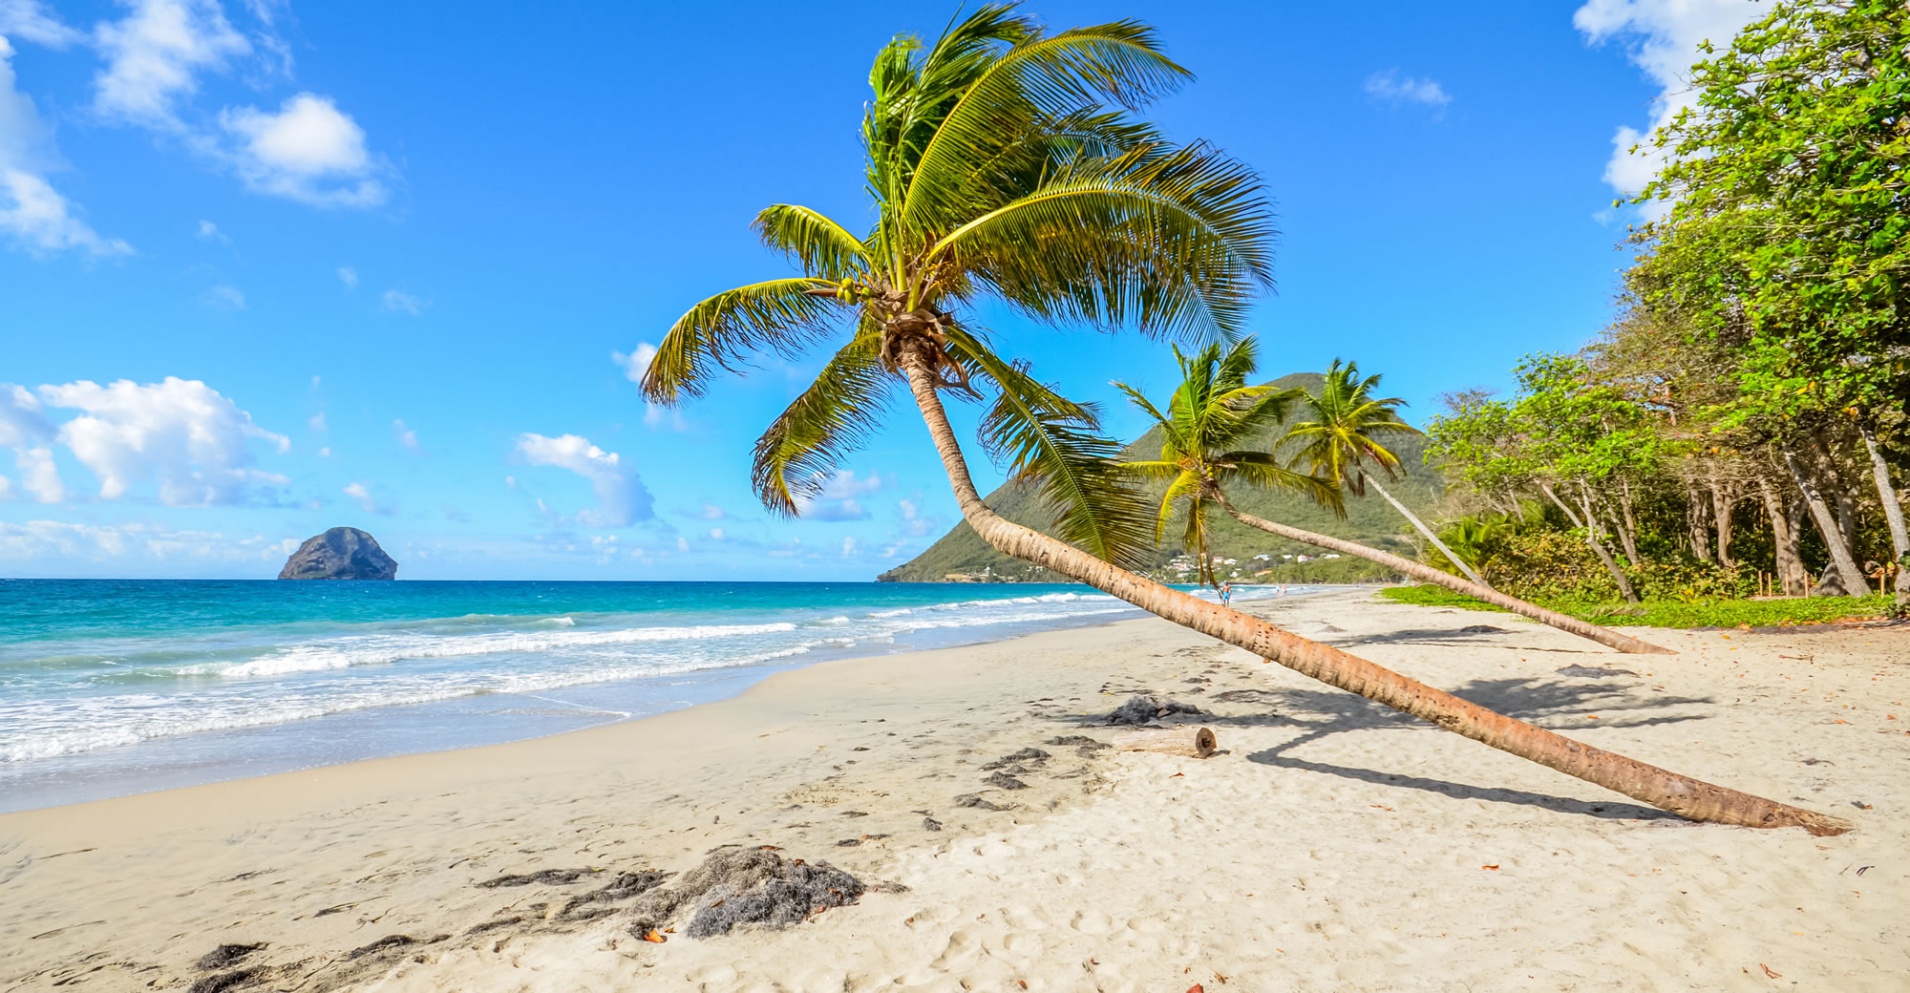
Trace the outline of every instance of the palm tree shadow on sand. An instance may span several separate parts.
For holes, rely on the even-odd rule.
[[[1263,765],[1335,776],[1382,786],[1418,790],[1450,797],[1527,806],[1604,819],[1681,821],[1676,814],[1623,801],[1593,801],[1515,789],[1477,786],[1431,778],[1314,761],[1292,755],[1295,750],[1338,733],[1425,728],[1424,723],[1356,696],[1309,690],[1280,692],[1279,718],[1308,729],[1304,734],[1279,746],[1246,755],[1247,760]],[[1599,727],[1638,727],[1705,719],[1702,715],[1661,713],[1669,707],[1711,703],[1712,699],[1663,695],[1641,699],[1613,686],[1528,677],[1474,681],[1454,691],[1457,696],[1542,726],[1558,719],[1599,713]]]

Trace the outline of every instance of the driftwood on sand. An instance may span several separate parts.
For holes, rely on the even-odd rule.
[[[1217,737],[1210,728],[1186,726],[1165,728],[1139,729],[1115,734],[1109,741],[1113,748],[1126,751],[1146,751],[1207,759],[1218,750]]]

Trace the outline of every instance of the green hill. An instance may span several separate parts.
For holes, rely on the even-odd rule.
[[[1320,550],[1242,526],[1228,518],[1216,517],[1210,532],[1211,553],[1238,560],[1218,570],[1223,578],[1236,571],[1239,579],[1269,582],[1345,582],[1386,577],[1389,571],[1360,559],[1319,559]],[[1412,558],[1416,551],[1405,535],[1410,525],[1377,495],[1348,499],[1345,520],[1299,494],[1244,488],[1228,495],[1244,512],[1304,529],[1353,540]],[[916,558],[879,576],[883,582],[993,581],[1044,582],[1063,581],[1062,577],[1002,554],[984,544],[965,522],[959,524]],[[1417,435],[1393,439],[1390,446],[1402,462],[1403,477],[1388,485],[1388,491],[1417,512],[1436,503],[1443,491],[1443,479],[1423,463],[1424,440]],[[1053,520],[1033,489],[1008,483],[986,497],[986,502],[1005,518],[1046,532]],[[1181,552],[1178,530],[1171,527],[1149,571],[1158,579],[1180,581],[1184,576],[1170,564]],[[1129,458],[1156,457],[1159,451],[1158,429],[1152,429],[1125,449]],[[1314,373],[1298,373],[1273,381],[1274,386],[1317,389],[1322,377]],[[1270,444],[1285,426],[1271,431],[1258,444]],[[1165,484],[1155,484],[1148,491],[1157,502]],[[1312,559],[1304,564],[1296,560],[1303,553]]]

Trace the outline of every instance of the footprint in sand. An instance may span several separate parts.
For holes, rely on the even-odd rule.
[[[731,965],[721,963],[703,967],[691,971],[686,977],[689,981],[699,983],[733,983],[738,977],[738,973]]]
[[[950,935],[947,946],[932,964],[935,968],[945,970],[958,967],[976,956],[980,949],[980,944],[970,931],[964,930],[957,930]]]
[[[1076,930],[1086,934],[1103,934],[1109,932],[1111,925],[1110,919],[1099,911],[1078,911],[1069,925]]]

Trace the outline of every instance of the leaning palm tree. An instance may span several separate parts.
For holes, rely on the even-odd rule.
[[[1147,551],[1153,530],[1147,508],[1109,458],[1119,448],[1100,435],[1093,408],[1068,402],[998,351],[971,316],[973,304],[987,296],[1040,323],[1127,327],[1159,335],[1235,335],[1253,293],[1270,281],[1271,218],[1255,173],[1207,145],[1172,145],[1130,111],[1185,81],[1186,71],[1162,55],[1149,28],[1132,21],[1049,34],[1008,7],[991,4],[955,23],[931,46],[900,36],[877,54],[863,129],[873,224],[859,236],[813,209],[777,204],[759,214],[755,227],[768,245],[787,254],[803,274],[744,285],[696,304],[661,341],[640,385],[649,400],[669,405],[704,392],[715,373],[763,350],[792,355],[830,338],[835,349],[817,378],[768,428],[756,445],[753,480],[770,510],[795,514],[806,491],[877,425],[892,387],[905,383],[940,456],[965,519],[985,542],[1009,555],[1076,579],[1182,625],[1469,737],[1693,819],[1838,833],[1848,827],[1834,818],[1690,779],[1526,725],[1340,651],[1139,576],[1117,563]],[[1004,520],[982,501],[943,405],[942,394],[986,399],[980,442],[1055,504],[1058,537]]]
[[[1239,509],[1227,496],[1228,488],[1241,484],[1300,491],[1343,513],[1338,482],[1346,478],[1345,461],[1322,465],[1332,452],[1322,452],[1310,476],[1282,466],[1272,452],[1244,450],[1282,422],[1296,400],[1319,412],[1323,404],[1301,391],[1246,385],[1254,366],[1254,338],[1248,337],[1224,354],[1214,345],[1189,358],[1174,350],[1183,375],[1165,414],[1134,388],[1116,382],[1133,404],[1155,420],[1162,442],[1158,459],[1124,462],[1125,469],[1139,477],[1169,481],[1157,513],[1157,536],[1174,514],[1184,514],[1187,523],[1182,548],[1200,555],[1206,570],[1206,515],[1216,507],[1244,525],[1285,538],[1372,561],[1406,575],[1442,586],[1627,653],[1665,652],[1660,647],[1527,602],[1427,565],[1354,542],[1267,520]],[[1319,436],[1314,426],[1302,423],[1290,428],[1284,438]],[[1332,385],[1341,368],[1336,362],[1324,394],[1335,395]],[[1391,452],[1367,442],[1397,465]],[[1353,377],[1338,375],[1342,385]]]
[[[1292,461],[1306,464],[1311,472],[1330,478],[1355,496],[1364,496],[1369,485],[1474,584],[1485,588],[1490,586],[1466,561],[1456,554],[1413,512],[1389,493],[1368,470],[1368,464],[1391,479],[1396,476],[1401,460],[1383,444],[1383,437],[1390,434],[1414,435],[1419,433],[1397,415],[1397,408],[1406,404],[1402,398],[1373,396],[1381,378],[1379,373],[1360,379],[1357,363],[1334,360],[1325,374],[1318,394],[1308,394],[1306,404],[1314,418],[1294,424],[1282,442],[1299,444]]]
[[[1136,407],[1153,419],[1161,442],[1157,459],[1124,461],[1121,467],[1138,479],[1166,482],[1156,513],[1155,534],[1158,543],[1176,515],[1184,520],[1181,548],[1198,557],[1197,583],[1215,585],[1208,540],[1209,514],[1224,507],[1223,486],[1248,485],[1302,492],[1324,506],[1340,509],[1339,489],[1320,478],[1296,473],[1282,466],[1272,453],[1252,449],[1252,441],[1282,424],[1304,391],[1247,384],[1256,363],[1256,338],[1244,337],[1223,352],[1221,343],[1210,344],[1191,357],[1172,347],[1183,377],[1164,413],[1140,391],[1124,382],[1113,383]]]

